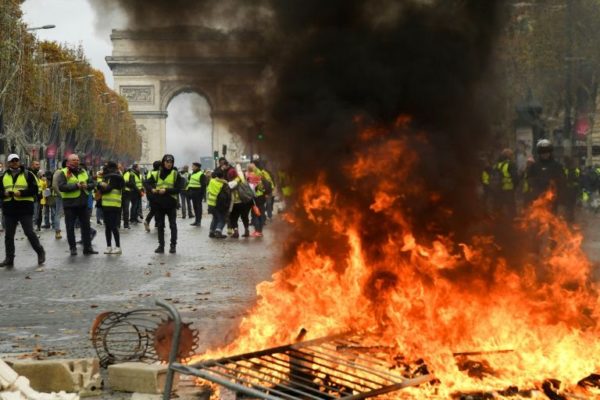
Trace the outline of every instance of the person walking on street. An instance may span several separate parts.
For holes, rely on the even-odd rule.
[[[492,189],[496,191],[494,195],[495,208],[499,215],[510,220],[514,219],[516,215],[516,209],[515,188],[517,187],[519,176],[516,165],[514,161],[514,152],[507,148],[502,151],[500,160],[494,167],[493,173],[497,176],[495,187]]]
[[[61,170],[63,173],[58,175],[57,184],[63,201],[63,205],[65,216],[65,222],[67,233],[67,237],[70,249],[70,254],[73,256],[77,255],[75,235],[75,223],[78,218],[80,223],[83,246],[83,254],[87,255],[99,253],[92,248],[91,241],[90,216],[88,210],[88,201],[89,191],[92,190],[95,184],[85,169],[79,167],[79,157],[75,154],[71,154],[67,160],[67,166]]]
[[[182,181],[182,189],[180,192],[180,200],[182,212],[182,218],[184,219],[188,217],[190,218],[194,218],[192,206],[192,202],[187,189],[190,174],[188,165],[184,165],[180,174]]]
[[[40,225],[41,227],[41,206],[40,202],[41,198],[41,189],[39,173],[40,169],[40,162],[37,160],[32,160],[29,170],[34,176],[36,180],[38,188],[38,192],[34,198],[34,205],[33,224],[37,231],[41,230]]]
[[[66,167],[67,160],[65,158],[61,164],[61,168],[57,169],[52,176],[52,184],[51,186],[54,197],[55,197],[54,210],[53,228],[55,232],[55,239],[58,240],[62,239],[62,233],[60,225],[61,218],[64,213],[62,198],[60,191],[58,187],[59,176],[63,174],[62,169]]]
[[[103,180],[99,184],[98,189],[101,194],[101,199],[104,218],[105,232],[107,247],[105,254],[121,254],[122,252],[120,243],[119,222],[121,214],[122,193],[125,185],[124,179],[118,171],[117,164],[112,161],[108,161],[104,169]],[[115,247],[112,247],[112,239],[114,236]]]
[[[129,171],[129,175],[128,180],[125,180],[125,184],[126,188],[129,188],[129,198],[131,206],[129,218],[129,222],[137,224],[142,221],[137,219],[140,212],[141,205],[141,201],[143,190],[143,184],[139,165],[136,163],[134,163]]]
[[[146,190],[147,195],[147,199],[150,210],[145,219],[144,220],[144,224],[146,232],[150,232],[150,223],[155,215],[155,196],[151,192]],[[153,161],[153,170],[148,173],[144,182],[144,186],[146,186],[147,181],[153,176],[156,183],[159,167],[160,169],[161,161]]]
[[[206,188],[206,177],[201,169],[201,164],[195,161],[192,165],[192,172],[189,176],[187,187],[188,196],[192,203],[194,216],[195,216],[195,222],[190,225],[194,226],[201,226],[202,210],[202,195]]]
[[[37,178],[32,173],[21,166],[19,156],[15,154],[10,154],[7,159],[9,168],[5,171],[0,180],[0,194],[3,200],[3,213],[5,220],[6,227],[5,240],[5,259],[0,263],[0,267],[6,267],[10,268],[14,266],[15,250],[14,238],[17,226],[20,223],[23,230],[31,245],[38,255],[38,265],[42,265],[45,261],[45,252],[33,228],[33,221],[34,205],[35,198],[38,194]]]
[[[155,216],[158,229],[158,235],[159,245],[154,253],[164,253],[165,241],[164,237],[165,233],[165,217],[168,217],[171,233],[169,253],[176,253],[177,235],[177,226],[176,222],[177,212],[177,202],[180,190],[182,186],[182,180],[176,168],[174,168],[174,157],[170,153],[163,156],[161,165],[157,173],[150,176],[146,183],[146,191],[153,194],[155,209]]]
[[[122,196],[122,215],[123,225],[125,229],[130,229],[130,210],[132,199],[132,186],[135,186],[135,184],[131,182],[131,169],[127,169],[122,175],[125,183],[125,185]]]
[[[229,187],[226,180],[224,179],[224,171],[221,169],[217,169],[213,172],[207,188],[207,196],[208,212],[213,216],[210,227],[209,236],[211,238],[228,238],[222,232],[225,225],[227,216],[231,202],[231,196]]]
[[[527,172],[528,179],[533,199],[537,199],[540,195],[549,190],[554,191],[555,195],[551,205],[552,211],[556,213],[558,206],[558,202],[563,200],[566,186],[564,170],[562,165],[553,158],[553,144],[547,139],[542,139],[537,142],[536,148],[538,155],[538,160],[531,165]]]

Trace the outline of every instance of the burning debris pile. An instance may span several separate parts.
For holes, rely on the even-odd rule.
[[[500,25],[499,7],[496,1],[408,1],[307,0],[259,2],[270,19],[263,32],[270,40],[270,63],[266,127],[274,132],[271,150],[289,161],[289,170],[298,177],[297,204],[288,219],[295,228],[285,251],[287,266],[257,288],[259,300],[241,324],[235,342],[201,357],[217,358],[287,344],[303,328],[311,339],[349,331],[362,337],[360,348],[377,350],[389,369],[434,373],[437,381],[389,394],[396,398],[446,398],[469,399],[546,397],[552,399],[597,397],[600,356],[597,284],[590,279],[591,265],[581,250],[582,237],[548,210],[552,192],[534,202],[517,226],[504,221],[504,235],[496,236],[494,229],[482,229],[481,209],[473,188],[479,171],[476,154],[488,135],[487,113],[492,85],[486,79],[495,37]],[[177,8],[167,1],[127,2],[126,9],[140,10],[131,4],[146,4],[156,15],[173,17],[186,12],[185,1]]]

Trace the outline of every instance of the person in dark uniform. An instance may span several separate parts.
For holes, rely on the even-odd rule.
[[[41,265],[45,262],[45,252],[33,228],[34,202],[38,194],[37,178],[29,171],[24,168],[21,164],[18,155],[14,154],[10,154],[7,159],[8,169],[5,171],[0,180],[0,195],[3,200],[2,206],[6,229],[5,238],[5,259],[0,263],[0,267],[6,267],[10,268],[14,266],[15,250],[14,238],[17,226],[20,223],[23,230],[31,245],[38,255],[38,264]]]
[[[538,158],[534,163],[530,165],[527,171],[527,176],[531,191],[531,195],[533,199],[537,199],[541,195],[549,190],[554,191],[555,195],[551,205],[553,212],[557,213],[558,202],[564,197],[565,189],[565,176],[563,166],[553,158],[553,145],[548,139],[541,139],[536,146]]]

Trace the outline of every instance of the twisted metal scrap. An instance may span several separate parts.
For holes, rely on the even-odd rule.
[[[150,363],[159,361],[168,362],[174,330],[174,322],[164,310],[158,309],[141,309],[123,313],[117,312],[105,312],[98,315],[91,328],[91,341],[100,361],[100,365],[104,367],[116,363],[130,361],[140,361]],[[177,360],[185,360],[193,355],[198,345],[198,335],[196,330],[190,328],[191,323],[182,323],[179,347],[177,354]]]

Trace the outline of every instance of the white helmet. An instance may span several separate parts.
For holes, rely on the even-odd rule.
[[[551,142],[547,139],[541,139],[537,142],[536,146],[538,154],[539,153],[551,153],[553,150],[553,146]]]

